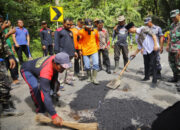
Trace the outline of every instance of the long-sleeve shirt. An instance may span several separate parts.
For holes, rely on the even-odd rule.
[[[39,80],[41,93],[41,97],[49,114],[52,116],[56,115],[56,112],[53,106],[53,105],[50,94],[50,90],[51,86],[58,78],[58,72],[54,72],[53,69],[53,64],[52,62],[55,57],[56,56],[48,56],[46,57],[38,58],[34,60],[29,61],[22,64],[21,68],[21,72],[26,72],[26,71],[30,72]]]
[[[54,49],[55,53],[63,52],[67,52],[65,53],[69,54],[70,57],[73,57],[75,53],[75,50],[73,38],[73,33],[69,30],[63,29],[60,31],[55,31],[55,40],[54,38],[55,45]]]
[[[98,30],[99,34],[100,44],[100,49],[104,49],[108,47],[110,44],[109,38],[109,34],[107,30],[104,28],[102,30]]]
[[[80,49],[82,50],[83,55],[88,56],[86,55],[91,55],[97,52],[98,52],[99,48],[99,34],[97,30],[95,29],[90,32],[90,34],[87,33],[89,32],[84,29],[81,29],[79,32],[80,42],[79,40],[80,45]]]
[[[6,34],[2,32],[4,31],[1,31],[0,36],[0,58],[1,58],[3,59],[7,57],[11,58],[12,54],[10,50],[10,49],[6,43],[5,35]]]
[[[143,49],[144,50],[143,53],[145,56],[148,52],[149,55],[154,49],[154,42],[152,36],[155,35],[151,29],[147,27],[143,26],[139,28],[137,28],[136,35],[136,41],[138,44],[138,48],[139,50]],[[157,39],[157,44],[159,48],[159,43]]]
[[[47,46],[48,45],[52,45],[53,42],[52,37],[52,33],[51,29],[47,28],[48,29],[43,29],[43,27],[40,31],[41,44]]]
[[[115,43],[120,45],[123,46],[128,46],[127,40],[128,40],[127,38],[129,35],[130,39],[130,44],[132,44],[132,36],[129,32],[128,34],[128,30],[125,28],[125,24],[124,26],[120,26],[118,25],[116,29],[113,30],[112,43],[113,45]]]

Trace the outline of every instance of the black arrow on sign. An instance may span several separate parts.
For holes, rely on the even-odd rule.
[[[56,13],[57,15],[52,19],[54,20],[58,20],[61,15],[62,15],[60,11],[56,8],[53,8],[53,9]]]

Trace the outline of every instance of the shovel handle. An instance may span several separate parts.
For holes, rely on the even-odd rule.
[[[127,63],[121,72],[119,76],[120,77],[124,72],[129,64],[131,60],[130,61],[129,59]]]
[[[81,57],[81,69],[82,73],[84,73],[83,68],[83,63],[82,54]]]

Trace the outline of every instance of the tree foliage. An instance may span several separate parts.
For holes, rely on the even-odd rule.
[[[155,19],[155,23],[162,26],[164,29],[169,23],[169,12],[173,9],[180,8],[180,0],[0,0],[0,6],[1,4],[0,12],[5,18],[7,13],[9,14],[9,18],[15,26],[17,20],[20,19],[24,20],[25,26],[29,29],[31,36],[35,38],[39,36],[40,23],[42,20],[46,20],[51,28],[56,29],[56,23],[50,22],[49,13],[49,6],[55,5],[55,1],[59,2],[59,6],[62,6],[64,10],[64,17],[72,17],[75,21],[79,18],[92,18],[90,19],[99,18],[105,20],[105,26],[111,30],[117,24],[117,20],[116,20],[119,15],[125,15],[127,22],[132,21],[139,26],[143,24],[143,18],[150,15]]]

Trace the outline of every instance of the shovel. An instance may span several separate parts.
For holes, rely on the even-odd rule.
[[[119,75],[118,78],[114,79],[106,85],[108,87],[112,89],[115,89],[119,87],[121,83],[121,77],[124,72],[131,61],[132,60],[133,60],[135,56],[131,56],[128,61],[126,65],[125,65],[123,69]]]
[[[87,79],[86,78],[86,76],[83,69],[83,60],[81,55],[81,70],[78,76],[81,80]]]

